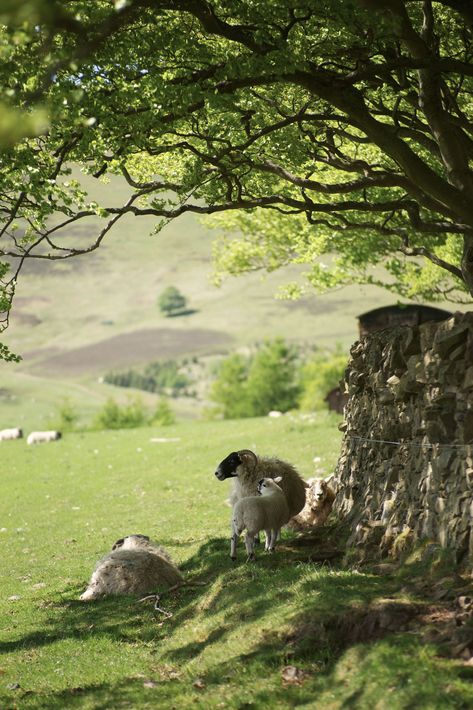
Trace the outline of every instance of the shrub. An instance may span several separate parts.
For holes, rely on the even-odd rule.
[[[153,424],[157,424],[163,426],[167,426],[172,425],[176,423],[176,418],[167,400],[163,398],[158,401],[158,403],[153,416],[152,415],[151,421]]]
[[[71,403],[66,397],[58,408],[57,417],[52,427],[63,432],[70,432],[76,429],[79,418],[79,414],[75,407]]]
[[[211,389],[210,397],[218,406],[219,413],[226,419],[248,417],[265,415],[274,408],[285,412],[296,407],[299,394],[298,375],[298,353],[294,346],[287,345],[282,338],[264,343],[251,359],[239,354],[233,354],[222,362],[218,371],[218,375]]]
[[[97,415],[95,421],[96,427],[100,429],[110,429],[133,428],[147,425],[149,417],[141,399],[137,398],[130,400],[124,406],[120,406],[113,398],[109,398]]]
[[[301,384],[302,388],[300,399],[300,408],[307,411],[326,408],[328,404],[324,401],[327,394],[333,389],[339,385],[340,381],[343,377],[348,361],[348,356],[338,350],[334,353],[330,353],[318,354],[302,368]]]
[[[177,288],[173,286],[168,286],[161,294],[158,300],[158,305],[162,313],[163,313],[167,316],[172,316],[177,314],[186,308],[187,303],[186,299]]]

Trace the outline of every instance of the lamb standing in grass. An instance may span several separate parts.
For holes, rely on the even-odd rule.
[[[23,433],[21,428],[11,428],[5,429],[0,431],[0,441],[15,440],[23,437]]]
[[[235,561],[237,541],[243,530],[247,530],[245,544],[249,560],[254,560],[254,553],[255,537],[260,531],[265,530],[266,542],[265,549],[269,552],[273,552],[281,527],[288,522],[290,515],[285,494],[278,484],[282,481],[282,476],[274,478],[263,478],[258,485],[258,495],[241,498],[236,504],[233,511],[233,531],[231,543],[231,556]]]
[[[27,438],[27,444],[29,445],[41,443],[45,443],[61,439],[62,434],[58,431],[50,430],[52,431],[35,431],[30,433]]]
[[[155,592],[157,588],[164,587],[168,589],[183,582],[182,575],[163,548],[151,541],[149,537],[137,534],[128,536],[119,540],[113,545],[112,550],[98,562],[93,573],[87,589],[79,598],[83,601],[88,601],[109,595],[141,595]]]
[[[281,477],[280,486],[286,498],[290,518],[296,515],[304,508],[306,497],[306,484],[297,471],[291,464],[275,458],[258,457],[255,453],[249,450],[242,450],[229,454],[219,465],[214,475],[221,481],[231,477],[234,481],[233,489],[230,496],[230,503],[233,507],[241,498],[258,495],[258,483],[263,478],[270,478],[274,480],[277,476]]]

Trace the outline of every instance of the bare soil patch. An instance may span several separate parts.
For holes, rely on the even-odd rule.
[[[155,360],[189,356],[195,354],[208,354],[220,348],[230,346],[234,340],[229,336],[219,331],[203,329],[192,329],[180,330],[168,328],[145,329],[117,335],[96,343],[51,355],[44,349],[45,358],[41,358],[41,350],[23,354],[26,365],[33,357],[37,360],[31,368],[36,374],[77,375],[92,373],[99,373],[118,368],[135,365]]]

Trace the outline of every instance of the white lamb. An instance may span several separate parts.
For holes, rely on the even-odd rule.
[[[8,429],[0,430],[0,441],[4,441],[18,439],[23,437],[23,432],[21,428],[10,428]]]
[[[62,434],[58,431],[55,431],[35,431],[30,433],[27,438],[27,444],[29,445],[41,443],[45,443],[61,439]]]
[[[266,542],[265,549],[269,552],[273,552],[281,527],[289,521],[290,514],[285,494],[278,484],[282,481],[282,476],[274,478],[263,478],[258,485],[258,495],[241,498],[236,504],[233,511],[231,550],[231,557],[235,561],[237,542],[242,532],[246,529],[245,545],[249,560],[255,560],[254,552],[255,538],[261,530],[265,530]]]
[[[112,550],[97,563],[87,588],[79,598],[83,601],[90,601],[109,595],[141,595],[156,591],[159,587],[170,588],[183,583],[182,575],[163,548],[155,543],[148,536],[136,534],[128,536],[119,540],[113,545]]]
[[[296,515],[304,508],[306,497],[306,491],[307,485],[292,464],[276,458],[263,457],[257,456],[252,450],[241,450],[230,453],[219,465],[215,473],[218,480],[222,481],[228,478],[233,478],[233,488],[231,492],[229,501],[232,507],[243,497],[258,495],[258,483],[263,478],[270,478],[274,480],[281,476],[281,487],[286,497],[290,518]]]

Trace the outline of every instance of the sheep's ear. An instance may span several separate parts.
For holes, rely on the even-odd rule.
[[[276,483],[278,483],[282,481],[282,476],[278,476],[273,479]]]
[[[242,463],[249,464],[253,464],[255,467],[257,463],[257,457],[255,453],[250,450],[242,450],[238,452],[238,454]]]

